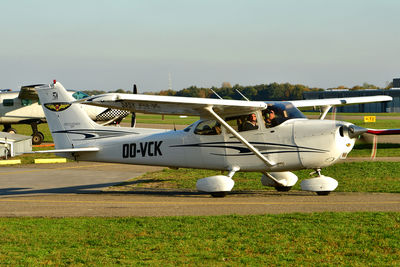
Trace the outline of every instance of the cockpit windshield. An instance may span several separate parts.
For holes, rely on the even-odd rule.
[[[289,102],[281,102],[277,103],[274,103],[268,104],[268,108],[262,112],[266,125],[266,127],[274,127],[282,123],[287,120],[292,119],[302,118],[306,118],[306,116],[292,104]]]

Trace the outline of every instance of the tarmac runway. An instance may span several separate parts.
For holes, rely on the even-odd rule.
[[[64,164],[37,164],[6,167],[0,168],[0,216],[5,217],[27,216],[38,217],[111,216],[169,216],[192,215],[251,214],[306,212],[339,211],[400,211],[400,194],[364,193],[344,193],[334,192],[327,196],[317,196],[313,193],[296,191],[281,193],[273,191],[232,192],[225,198],[213,198],[206,194],[188,190],[172,190],[138,189],[128,192],[119,192],[104,190],[111,186],[135,177],[147,171],[153,171],[162,169],[158,167],[86,162]]]

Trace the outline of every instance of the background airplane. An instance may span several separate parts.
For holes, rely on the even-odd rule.
[[[54,152],[70,158],[86,161],[113,162],[118,163],[165,166],[175,168],[184,167],[228,171],[228,175],[219,175],[198,179],[196,186],[199,191],[207,192],[214,196],[225,196],[234,186],[233,176],[238,171],[261,172],[261,184],[274,187],[279,191],[288,191],[298,180],[297,176],[290,171],[302,169],[314,169],[317,176],[302,181],[301,189],[319,194],[327,194],[335,189],[339,183],[334,179],[321,174],[321,169],[330,165],[347,156],[352,149],[356,138],[368,130],[347,122],[307,119],[291,102],[264,102],[195,98],[110,93],[77,101],[69,95],[61,84],[57,82],[37,89],[55,144],[55,151],[36,151],[40,153]],[[101,126],[92,121],[83,110],[80,103],[127,110],[135,112],[162,114],[199,115],[201,119],[183,130],[175,131],[167,130]],[[257,127],[247,131],[242,127],[251,114],[256,114]],[[375,98],[359,99],[367,102],[390,101],[390,96],[380,96]],[[325,101],[324,105],[335,105],[334,101]],[[339,103],[351,102],[351,98],[347,98]]]
[[[3,132],[16,133],[18,132],[11,126],[14,124],[29,124],[32,129],[32,143],[36,145],[41,143],[43,141],[44,137],[43,133],[39,132],[37,126],[38,124],[47,122],[42,108],[38,101],[38,96],[36,90],[33,88],[40,85],[29,85],[27,86],[22,86],[20,92],[14,92],[10,90],[0,92],[0,124],[4,125]],[[92,120],[108,123],[118,123],[129,114],[129,112],[120,110],[90,106],[85,106],[84,108],[86,112]],[[79,91],[67,91],[73,98],[79,100],[90,96]]]

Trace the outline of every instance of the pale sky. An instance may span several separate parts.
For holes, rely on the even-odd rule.
[[[194,85],[200,87],[220,86],[224,80],[233,84],[250,85],[286,82],[324,88],[335,87],[341,85],[352,86],[366,82],[382,86],[396,77],[400,77],[400,1],[396,0],[281,0],[277,1],[259,0],[124,0],[71,0],[67,1],[47,0],[1,0],[0,5],[0,78],[0,88],[18,89],[22,85],[37,83],[49,83],[55,78],[67,88],[87,90],[99,90],[130,89],[135,82],[140,91],[156,91],[168,89],[170,72],[174,91]]]

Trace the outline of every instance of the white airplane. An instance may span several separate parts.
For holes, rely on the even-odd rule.
[[[28,86],[22,86],[20,92],[7,91],[0,94],[0,124],[4,125],[3,132],[16,133],[18,132],[12,127],[12,124],[27,124],[31,125],[32,131],[32,144],[39,144],[44,140],[44,135],[37,128],[38,124],[46,122],[43,110],[40,104],[38,104],[38,97],[34,87],[39,85],[30,85]],[[85,106],[85,110],[90,117],[90,118],[96,121],[111,122],[118,122],[120,121],[129,114],[129,112],[98,107]],[[69,91],[69,94],[75,99],[81,99],[89,96],[83,92],[77,91]]]
[[[307,119],[291,102],[261,102],[147,95],[121,94],[113,93],[90,97],[85,100],[76,101],[64,88],[61,83],[57,82],[49,85],[36,87],[55,143],[55,150],[37,152],[54,152],[62,156],[78,160],[164,166],[174,168],[184,167],[228,171],[228,175],[219,175],[198,179],[196,186],[199,191],[207,192],[216,197],[225,196],[234,186],[233,176],[238,171],[262,172],[261,181],[263,185],[275,187],[279,191],[288,191],[299,179],[291,171],[303,169],[314,169],[317,176],[302,181],[301,188],[322,195],[327,194],[335,189],[339,183],[334,179],[320,174],[321,169],[330,165],[347,156],[353,147],[356,138],[368,130],[347,122]],[[182,130],[167,130],[101,126],[92,121],[83,110],[81,103],[128,110],[134,112],[165,114],[199,115],[201,119]],[[358,103],[390,101],[392,97],[386,96],[357,98]],[[325,99],[322,106],[337,105],[336,100]],[[339,104],[353,103],[353,98],[343,98]],[[296,102],[297,106],[306,106],[305,102]]]

